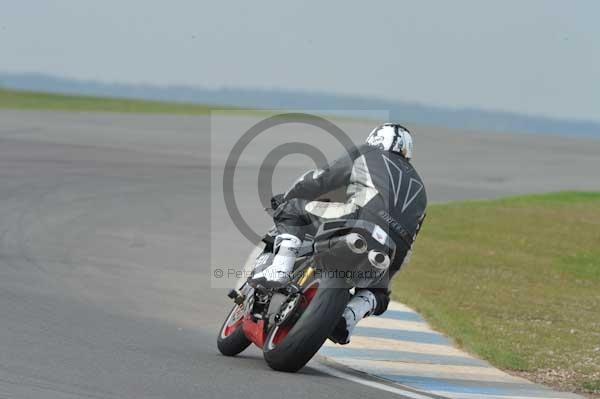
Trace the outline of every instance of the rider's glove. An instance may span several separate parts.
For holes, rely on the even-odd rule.
[[[275,194],[271,199],[271,207],[274,211],[275,210],[284,202],[284,195],[282,194]]]

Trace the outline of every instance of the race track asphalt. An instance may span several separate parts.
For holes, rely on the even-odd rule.
[[[221,202],[220,176],[230,144],[257,119],[250,116],[205,117],[11,111],[0,110],[0,398],[291,398],[321,397],[336,398],[386,398],[394,395],[324,374],[309,366],[296,375],[272,372],[255,348],[234,359],[219,355],[215,343],[217,331],[230,306],[224,288],[233,284],[233,279],[211,278],[214,267],[239,266],[252,246],[239,234]],[[470,133],[423,128],[417,129],[416,164],[427,184],[431,201],[497,197],[521,193],[577,189],[600,190],[600,141],[541,136]],[[257,200],[256,173],[271,141],[249,147],[236,178],[235,190],[240,207],[249,224],[259,233],[271,223]],[[280,190],[311,163],[301,156],[292,156],[279,163],[274,180]],[[280,128],[279,140],[319,143],[319,131],[296,124]],[[348,121],[339,123],[355,141],[368,133],[371,123]],[[334,146],[317,144],[328,157],[341,149]]]

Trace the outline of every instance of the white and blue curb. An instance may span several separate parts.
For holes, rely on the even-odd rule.
[[[350,344],[343,346],[337,345],[328,341],[319,353],[326,361],[376,378],[398,386],[397,393],[404,397],[417,398],[480,399],[539,399],[543,398],[584,399],[578,395],[554,391],[549,388],[503,372],[455,347],[447,337],[431,329],[418,313],[400,303],[392,302],[386,312],[381,316],[369,317],[361,321],[355,330]],[[393,392],[393,388],[383,388]]]

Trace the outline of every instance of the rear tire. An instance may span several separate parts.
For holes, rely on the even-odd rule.
[[[248,347],[252,343],[245,335],[243,329],[243,318],[234,322],[232,319],[236,317],[235,313],[240,310],[240,305],[235,305],[231,311],[220,329],[219,336],[217,340],[217,347],[222,354],[226,356],[234,356],[240,353]]]
[[[302,368],[319,350],[335,327],[335,323],[341,316],[350,298],[349,290],[340,287],[339,281],[327,279],[321,279],[315,295],[296,323],[282,341],[276,344],[273,343],[277,328],[271,329],[265,341],[263,352],[264,359],[272,369],[287,372],[295,372]]]

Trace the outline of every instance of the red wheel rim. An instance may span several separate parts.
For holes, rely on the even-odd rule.
[[[242,320],[240,320],[231,325],[226,327],[223,333],[224,336],[227,337],[231,335],[233,333],[241,326],[242,322]]]
[[[318,282],[313,282],[304,292],[303,300],[298,307],[303,311],[307,308],[314,298],[317,292],[319,286]],[[276,346],[282,342],[288,335],[291,330],[295,325],[288,325],[276,327],[277,329],[274,334],[273,338],[271,340],[271,345]]]
[[[222,337],[227,337],[234,333],[238,328],[240,328],[243,322],[243,315],[242,310],[239,306],[232,309],[231,313],[228,318],[225,326],[222,332]],[[232,323],[232,319],[235,320],[236,315],[240,318]]]
[[[291,331],[292,326],[288,325],[287,326],[279,327],[272,341],[273,345],[277,345],[286,338],[289,333],[290,329]]]

